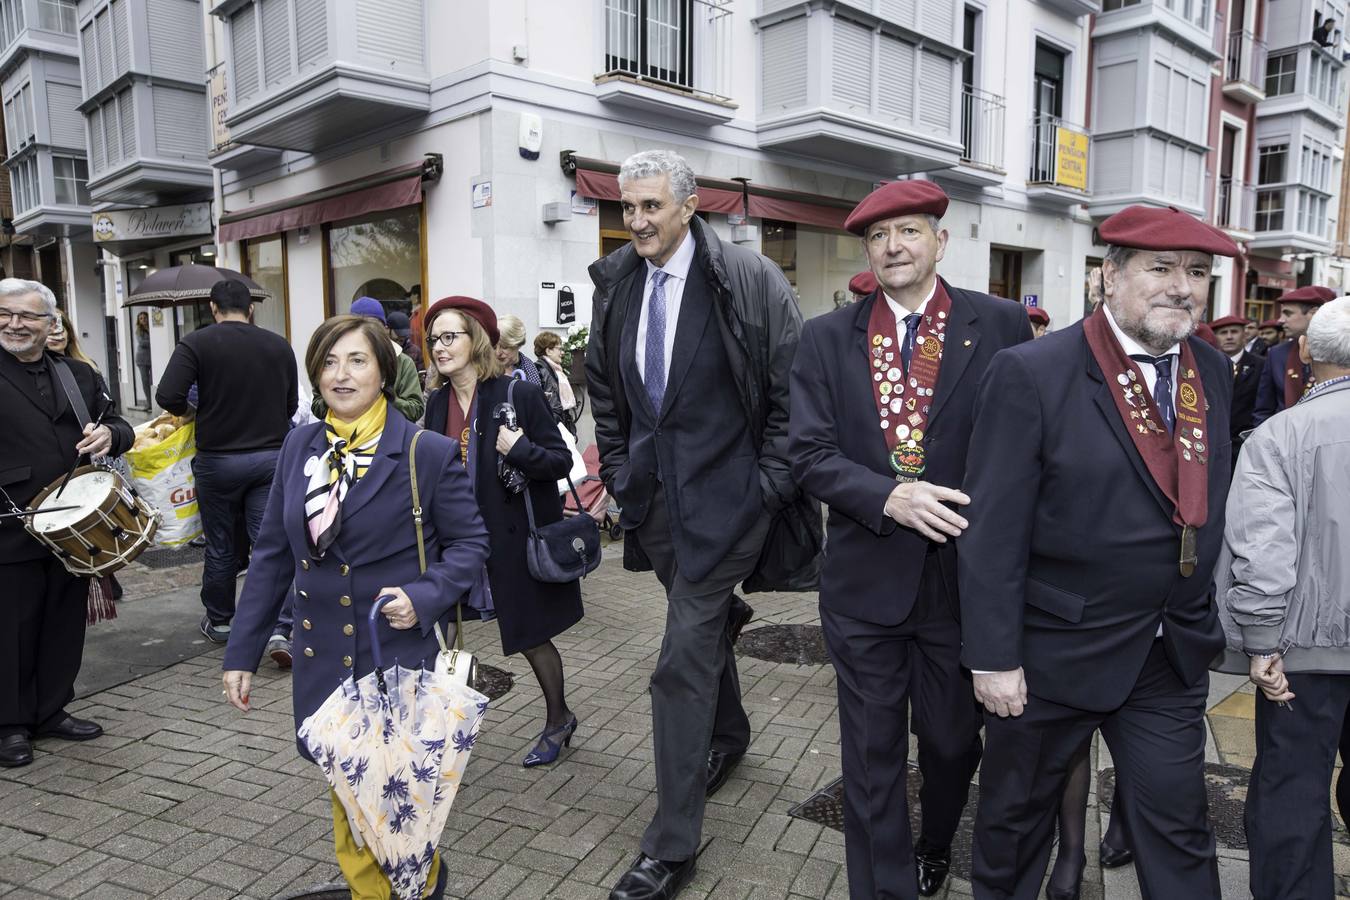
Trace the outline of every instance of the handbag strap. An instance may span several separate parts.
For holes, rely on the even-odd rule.
[[[534,533],[537,531],[534,512],[530,496],[530,489],[528,483],[523,492],[530,532]],[[571,493],[576,503],[579,515],[584,513],[578,492],[570,476],[570,472],[565,476]],[[508,394],[507,401],[514,411],[514,390],[517,380],[513,378],[508,387]],[[517,414],[517,421],[519,424],[519,418]]]
[[[427,568],[426,553],[423,528],[423,511],[421,505],[416,470],[416,445],[424,432],[420,430],[414,434],[410,445],[409,459],[413,520],[417,538],[417,546],[420,572],[424,574]],[[455,605],[456,623],[455,650],[463,651],[463,626],[461,605],[457,601]],[[433,622],[433,629],[442,651],[449,652],[449,648],[439,622]]]

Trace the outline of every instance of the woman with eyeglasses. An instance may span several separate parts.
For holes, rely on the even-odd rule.
[[[502,374],[500,358],[495,351],[501,339],[496,313],[482,300],[458,296],[442,299],[431,306],[424,319],[428,345],[428,381],[436,389],[427,400],[426,427],[460,442],[459,460],[469,473],[481,514],[488,528],[491,551],[486,567],[504,654],[524,653],[538,680],[546,703],[546,726],[522,763],[526,768],[554,762],[577,728],[578,720],[566,704],[562,659],[552,639],[581,621],[583,610],[579,583],[544,583],[532,578],[525,558],[529,525],[523,496],[505,486],[499,475],[499,461],[523,473],[538,526],[562,519],[562,507],[556,484],[570,470],[571,458],[539,386]],[[503,405],[512,397],[516,430],[511,429]]]

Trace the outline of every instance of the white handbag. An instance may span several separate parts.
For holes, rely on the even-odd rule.
[[[460,603],[455,604],[456,627],[454,647],[449,647],[439,622],[433,624],[433,630],[440,646],[434,668],[435,674],[448,676],[457,684],[473,687],[476,676],[476,664],[473,654],[463,649],[463,621]],[[427,567],[423,528],[422,512],[416,474],[416,463],[415,450],[418,440],[424,432],[420,431],[414,435],[410,446],[409,457],[413,519],[416,532],[420,572],[425,573]]]

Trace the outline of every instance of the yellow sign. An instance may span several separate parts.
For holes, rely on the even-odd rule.
[[[230,131],[225,122],[229,110],[225,63],[220,63],[208,72],[208,95],[210,106],[212,144],[214,150],[218,150],[230,143]]]
[[[1065,127],[1056,127],[1056,151],[1055,184],[1086,191],[1087,185],[1089,139],[1088,135]]]

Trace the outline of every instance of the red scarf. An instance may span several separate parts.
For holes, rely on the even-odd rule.
[[[940,368],[951,301],[939,279],[918,327],[908,373],[903,370],[901,348],[896,342],[905,338],[897,332],[897,321],[882,290],[873,293],[868,328],[868,359],[879,420],[889,453],[889,462],[899,481],[917,481],[926,469],[924,440]]]
[[[1284,375],[1284,408],[1289,408],[1295,405],[1304,395],[1310,386],[1311,380],[1308,368],[1302,364],[1299,354],[1297,340],[1288,341],[1290,346],[1286,361],[1286,371]]]
[[[1193,352],[1186,340],[1180,344],[1179,370],[1174,376],[1177,383],[1174,433],[1169,436],[1137,363],[1126,354],[1113,334],[1104,309],[1100,307],[1084,321],[1084,333],[1092,353],[1107,380],[1116,407],[1136,449],[1159,488],[1174,507],[1172,521],[1182,527],[1181,573],[1188,577],[1196,568],[1195,531],[1207,521],[1208,507],[1206,467],[1210,451],[1204,390]]]
[[[459,453],[462,465],[467,468],[467,461],[470,433],[469,414],[465,412],[458,401],[453,386],[447,385],[448,410],[446,430],[446,435],[459,443]],[[473,408],[473,399],[477,399],[475,386],[475,397],[471,399],[469,407],[471,413]]]

